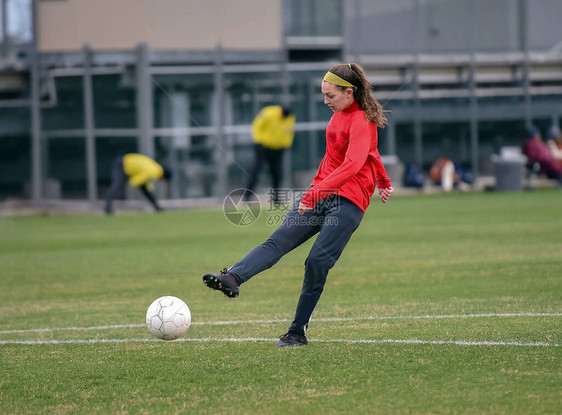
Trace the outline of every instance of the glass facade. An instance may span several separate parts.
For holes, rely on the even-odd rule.
[[[31,6],[31,0],[3,0],[0,3],[4,3],[4,7],[0,7],[0,43],[23,44],[30,41],[32,37]],[[5,9],[6,14],[5,18],[1,15]],[[2,22],[6,21],[6,27],[2,27]]]
[[[85,141],[79,137],[58,138],[56,137],[45,141],[44,145],[46,154],[44,166],[44,177],[48,180],[54,180],[60,183],[61,197],[65,199],[87,199],[87,186]]]
[[[93,77],[94,103],[94,120],[95,128],[135,128],[137,123],[136,116],[136,90],[132,84],[126,84],[126,75],[98,75]]]
[[[58,77],[52,79],[53,90],[49,97],[49,100],[44,100],[41,106],[42,130],[47,132],[57,130],[72,130],[84,128],[84,100],[82,90],[82,76],[69,76],[67,77]]]
[[[290,11],[287,32],[288,36],[342,36],[343,26],[342,27],[343,6],[341,0],[289,0],[289,9]]]
[[[216,166],[223,150],[227,168],[227,190],[245,186],[253,163],[253,144],[250,133],[250,125],[255,115],[263,106],[280,104],[285,99],[279,73],[239,73],[225,75],[225,89],[223,95],[223,147],[217,132],[216,94],[212,76],[186,75],[172,79],[158,78],[158,86],[153,83],[153,139],[156,159],[174,170],[170,198],[215,197],[218,191]],[[417,111],[414,99],[380,99],[388,110],[392,126],[379,130],[379,149],[382,155],[394,153],[404,165],[419,164],[426,171],[437,158],[448,158],[472,168],[470,102],[468,98],[423,99]],[[59,182],[61,197],[67,199],[87,199],[86,157],[82,84],[80,76],[55,78],[56,100],[43,104],[42,119],[44,149],[43,166],[44,178]],[[94,77],[94,106],[97,195],[103,199],[109,186],[112,159],[128,152],[140,152],[137,132],[136,91],[128,86],[122,86],[121,75],[100,75]],[[315,171],[325,151],[324,128],[332,113],[323,103],[319,82],[323,72],[314,72],[292,73],[288,90],[291,107],[300,126],[290,152],[290,168],[295,181],[299,172]],[[524,117],[525,100],[523,96],[481,97],[477,101],[478,127],[478,161],[481,175],[494,174],[490,156],[505,146],[520,146],[524,137],[525,122]],[[29,197],[30,136],[28,131],[21,132],[21,123],[29,117],[26,109],[3,109],[0,117],[6,120],[5,129],[14,124],[14,130],[0,141],[3,155],[0,198]],[[532,98],[532,108],[552,108],[552,114],[535,115],[532,122],[546,132],[556,115],[560,98],[557,94]],[[416,141],[416,117],[419,117],[419,145]],[[268,178],[264,174],[260,184],[268,186]]]

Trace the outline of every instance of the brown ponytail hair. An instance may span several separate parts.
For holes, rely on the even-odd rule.
[[[353,63],[341,64],[332,66],[329,71],[355,86],[353,90],[355,100],[358,104],[360,109],[364,111],[366,117],[369,122],[376,123],[378,127],[383,128],[389,123],[385,114],[387,112],[377,100],[372,96],[371,89],[372,88],[363,69],[360,65]],[[348,87],[337,86],[344,90]]]

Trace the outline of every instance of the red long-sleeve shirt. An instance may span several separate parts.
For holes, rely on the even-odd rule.
[[[305,205],[313,208],[319,200],[324,199],[332,194],[338,194],[350,200],[365,212],[370,203],[370,199],[374,192],[377,185],[381,188],[387,188],[393,186],[386,172],[377,149],[378,138],[376,124],[368,122],[363,111],[359,109],[358,104],[354,101],[351,105],[342,111],[335,113],[332,117],[326,131],[326,153],[312,182],[312,187],[306,192],[301,201]]]

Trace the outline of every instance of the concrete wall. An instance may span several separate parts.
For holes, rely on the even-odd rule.
[[[562,43],[562,0],[556,0],[474,0],[347,0],[350,6],[347,23],[351,36],[346,40],[348,49],[353,53],[373,54],[412,53],[417,45],[422,53],[469,52],[473,41],[476,50],[480,52],[514,52],[523,50],[523,23],[526,12],[529,26],[529,45],[531,50],[546,51]]]
[[[39,50],[43,52],[77,51],[86,43],[95,50],[117,50],[134,48],[139,42],[146,43],[153,49],[166,50],[204,50],[213,49],[219,41],[227,49],[263,50],[280,49],[282,45],[282,27],[281,0],[238,0],[234,1],[216,0],[66,0],[62,1],[38,1]]]

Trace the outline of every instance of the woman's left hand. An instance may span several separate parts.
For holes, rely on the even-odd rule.
[[[305,205],[301,202],[300,201],[298,211],[300,215],[302,215],[307,212],[312,210],[314,209]]]
[[[393,187],[389,187],[387,188],[379,189],[379,192],[381,200],[384,204],[387,201],[394,191]]]

